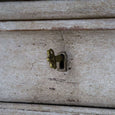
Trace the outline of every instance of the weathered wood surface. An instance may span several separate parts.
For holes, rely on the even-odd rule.
[[[0,34],[0,94],[0,101],[25,102],[45,103],[66,104],[79,105],[98,106],[115,107],[115,30],[89,30],[75,31],[70,30],[66,31],[1,31]],[[59,72],[50,68],[48,63],[46,60],[47,55],[46,51],[50,48],[53,48],[56,53],[62,51],[66,51],[68,56],[68,71],[63,73],[64,72]]]
[[[75,107],[59,106],[48,105],[28,104],[16,104],[4,103],[0,103],[0,115],[115,115],[115,110],[113,109],[101,109],[99,108],[100,109],[93,108],[79,107]]]
[[[45,21],[10,21],[0,22],[0,31],[18,31],[22,30],[21,31],[27,30],[31,31],[30,30],[34,31],[39,30],[37,31],[42,30],[98,30],[107,29],[112,30],[110,29],[115,29],[115,19],[90,19],[86,20],[61,20]]]
[[[23,20],[40,19],[67,19],[84,18],[111,18],[115,17],[115,1],[113,0],[74,0],[70,1],[33,1],[25,1],[19,2],[21,1],[15,2],[0,2],[0,20]]]

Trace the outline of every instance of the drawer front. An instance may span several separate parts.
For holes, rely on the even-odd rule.
[[[34,1],[30,0],[31,1],[25,0],[27,1],[19,0],[1,0],[4,1],[8,1],[6,2],[0,2],[0,20],[28,20],[45,19],[71,19],[95,18],[111,18],[115,17],[115,1],[113,0],[70,0],[48,0],[44,1],[40,0],[41,1],[37,0]]]
[[[80,28],[76,29],[65,30],[58,28],[58,30],[45,30],[39,31],[29,30],[28,29],[30,25],[25,28],[20,32],[20,26],[14,26],[14,22],[8,23],[6,25],[15,28],[14,31],[12,28],[7,30],[5,27],[4,22],[1,22],[2,27],[0,33],[0,94],[0,101],[23,102],[45,103],[60,104],[84,105],[93,106],[98,106],[115,107],[115,69],[115,37],[114,22],[111,29],[100,29],[102,25],[95,29],[91,29],[86,27],[85,30]],[[51,48],[54,49],[55,53],[62,51],[66,51],[68,58],[68,62],[67,66],[68,70],[67,72],[60,72],[56,70],[50,68],[48,63],[46,59],[47,57],[47,50]],[[108,23],[108,25],[106,28],[111,28]],[[34,29],[37,30],[38,28]]]

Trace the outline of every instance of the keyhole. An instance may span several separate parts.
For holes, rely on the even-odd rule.
[[[65,59],[63,54],[60,55],[64,58],[63,59],[60,63],[59,65],[59,69],[64,69],[64,61]]]
[[[66,52],[62,52],[58,53],[59,56],[60,54],[63,58],[61,62],[57,62],[57,70],[63,72],[67,71],[67,57]]]

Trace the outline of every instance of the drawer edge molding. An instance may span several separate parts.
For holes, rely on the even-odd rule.
[[[11,115],[14,114],[12,115],[17,114],[15,115],[20,114],[25,114],[34,115],[38,114],[40,115],[44,114],[45,115],[49,114],[52,115],[56,114],[57,115],[57,114],[60,115],[64,115],[68,114],[69,115],[74,114],[78,114],[89,115],[87,114],[96,115],[103,115],[101,114],[106,115],[114,115],[115,113],[115,109],[96,108],[84,107],[76,107],[66,106],[50,105],[34,104],[25,104],[17,103],[19,104],[13,103],[0,103],[0,113],[3,114],[7,114]]]
[[[61,20],[45,21],[1,21],[0,24],[0,31],[27,31],[25,30],[30,31],[34,31],[51,30],[105,30],[103,29],[114,30],[115,28],[115,19],[92,19],[88,20]]]

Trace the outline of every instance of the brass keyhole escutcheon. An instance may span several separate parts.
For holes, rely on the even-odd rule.
[[[59,71],[67,71],[67,56],[65,52],[62,52],[58,53],[58,55],[56,57],[54,52],[53,49],[49,49],[48,51],[47,49],[47,56],[48,54],[47,61],[48,61],[51,68],[56,69]]]

